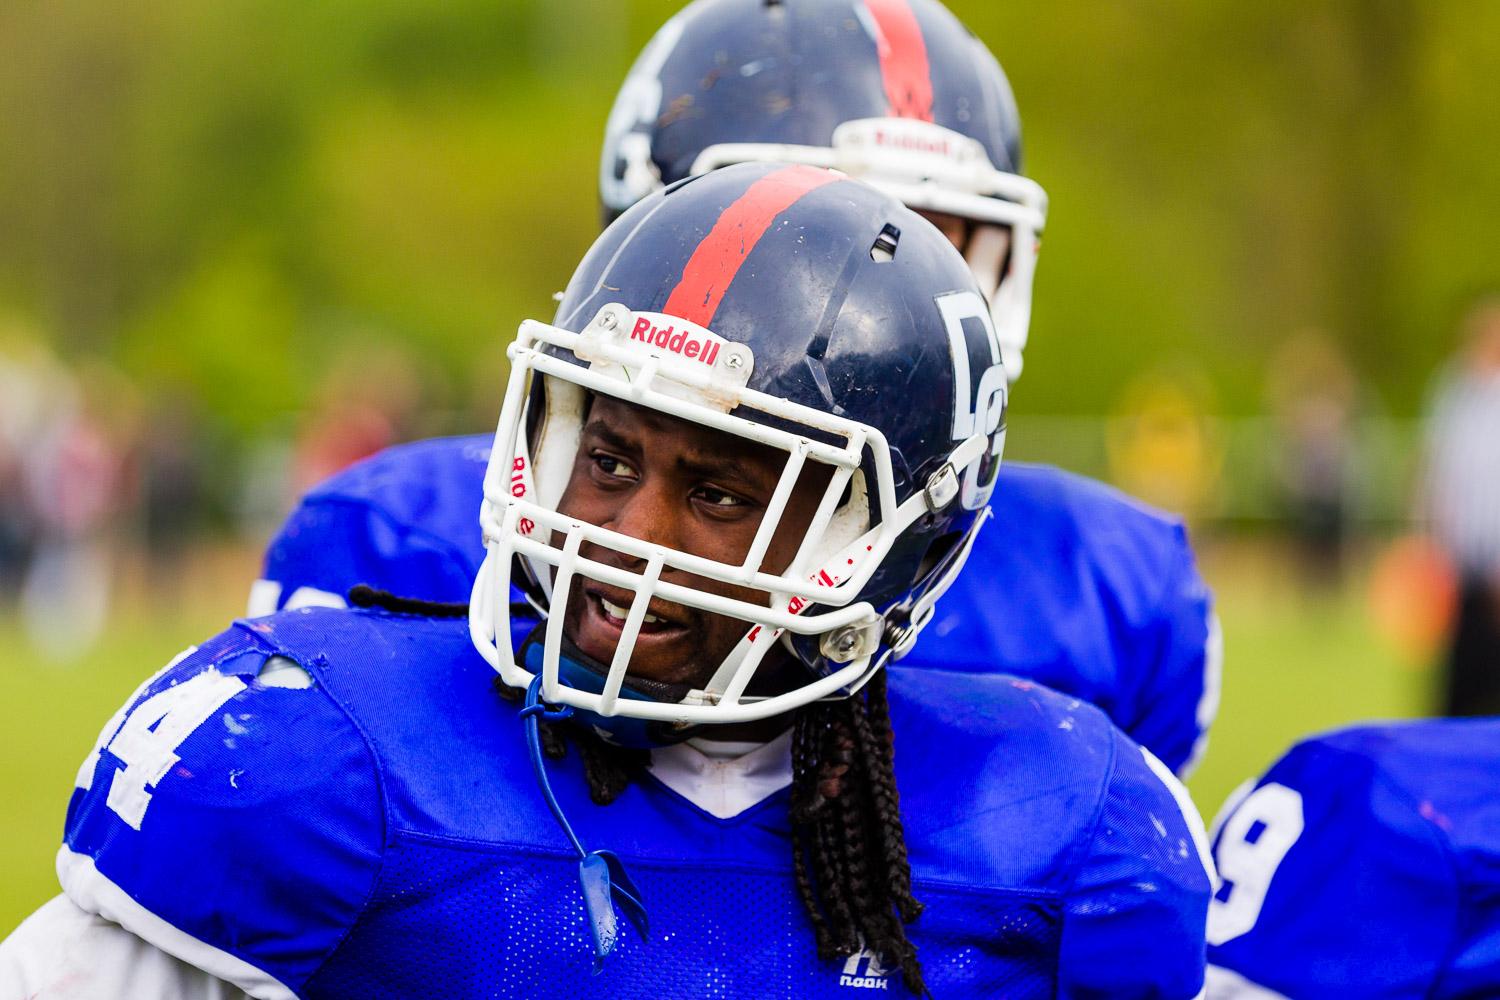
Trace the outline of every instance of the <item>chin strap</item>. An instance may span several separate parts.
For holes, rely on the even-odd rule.
[[[540,739],[539,720],[560,721],[572,716],[572,708],[549,709],[540,696],[542,679],[539,672],[528,688],[520,716],[524,721],[531,762],[542,794],[549,808],[580,859],[579,877],[594,948],[594,975],[602,971],[604,959],[613,951],[619,933],[614,907],[618,905],[644,941],[649,939],[649,918],[639,891],[614,853],[606,850],[587,852],[567,821],[550,787],[545,771]]]

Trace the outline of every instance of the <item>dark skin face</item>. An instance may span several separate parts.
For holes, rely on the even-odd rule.
[[[961,253],[966,249],[970,234],[971,223],[966,219],[955,215],[923,209],[915,209],[918,214],[938,228]]]
[[[786,463],[786,453],[601,395],[591,404],[571,475],[557,510],[569,517],[709,559],[736,564],[746,556]],[[629,666],[630,675],[668,683],[705,684],[750,626],[744,621],[655,598],[647,610],[660,620],[642,625]],[[634,593],[580,576],[568,592],[563,628],[583,652],[607,664],[613,658]],[[799,479],[761,566],[765,572],[782,572],[792,561],[831,476],[831,468],[808,464]],[[667,568],[661,579],[761,605],[767,601],[762,593]],[[579,550],[584,557],[638,573],[646,561],[586,541]]]
[[[993,284],[1003,272],[1009,252],[1011,234],[1009,228],[993,225],[981,225],[956,215],[917,208],[917,213],[938,228],[957,250],[968,258],[976,248],[976,241],[983,238],[985,249],[976,255],[976,259],[989,259],[993,266],[993,273],[988,280],[981,280],[982,289],[988,296],[994,292]]]

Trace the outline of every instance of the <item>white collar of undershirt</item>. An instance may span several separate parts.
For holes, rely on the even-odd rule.
[[[791,783],[791,734],[789,730],[767,743],[731,743],[698,739],[651,750],[650,772],[666,786],[714,817],[729,819],[756,805]]]

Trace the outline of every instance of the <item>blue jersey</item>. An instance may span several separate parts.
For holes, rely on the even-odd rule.
[[[1310,739],[1292,748],[1249,792],[1230,802],[1217,825],[1215,855],[1223,883],[1211,904],[1209,924],[1210,1000],[1369,1000],[1373,998],[1442,1000],[1500,997],[1500,763],[1500,719],[1426,721],[1351,728]]]
[[[648,941],[627,933],[596,977],[578,890],[577,863],[543,802],[530,769],[516,708],[493,693],[493,673],[472,648],[466,622],[310,608],[237,624],[152,678],[107,726],[70,802],[59,870],[68,897],[164,949],[263,998],[557,997],[674,1000],[861,996],[866,989],[903,989],[874,954],[820,961],[793,883],[787,788],[728,819],[711,816],[644,772],[611,806],[592,805],[576,754],[547,765],[557,797],[585,845],[615,850],[641,889],[652,918]],[[928,907],[909,931],[933,995],[949,997],[1192,998],[1201,990],[1208,877],[1177,787],[1165,770],[1089,705],[1015,678],[896,668],[890,686],[901,798],[915,893]],[[269,657],[289,657],[311,674],[312,687],[274,687],[259,673]]]
[[[1093,703],[1176,772],[1185,773],[1200,755],[1217,705],[1220,648],[1209,591],[1199,576],[1183,525],[1099,483],[1048,467],[1002,464],[991,504],[994,520],[982,529],[964,571],[938,605],[934,619],[904,663],[970,672],[1002,671],[1028,677]],[[331,477],[308,493],[267,549],[263,574],[252,595],[250,615],[303,606],[342,606],[347,589],[361,582],[402,596],[449,602],[466,602],[484,554],[478,520],[490,438],[477,436],[424,441],[389,449]]]

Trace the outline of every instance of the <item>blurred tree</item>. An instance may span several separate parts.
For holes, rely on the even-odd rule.
[[[0,308],[31,317],[67,356],[100,350],[151,387],[186,378],[241,436],[304,404],[320,372],[373,329],[435,361],[449,385],[469,386],[471,361],[527,315],[544,315],[596,228],[594,171],[608,103],[636,50],[680,3],[663,0],[376,0],[151,2],[13,0],[0,6]],[[1012,77],[1027,125],[1029,168],[1054,198],[1026,378],[1016,399],[1021,412],[1103,414],[1139,372],[1179,357],[1197,358],[1228,413],[1253,413],[1263,396],[1259,376],[1274,344],[1293,330],[1319,325],[1351,351],[1396,413],[1415,414],[1426,373],[1445,352],[1452,302],[1496,278],[1488,221],[1500,210],[1500,166],[1474,139],[1500,130],[1492,67],[1500,56],[1500,7],[1445,0],[1274,0],[1251,6],[1220,0],[1087,0],[1063,6],[955,0],[954,7],[994,49]]]

